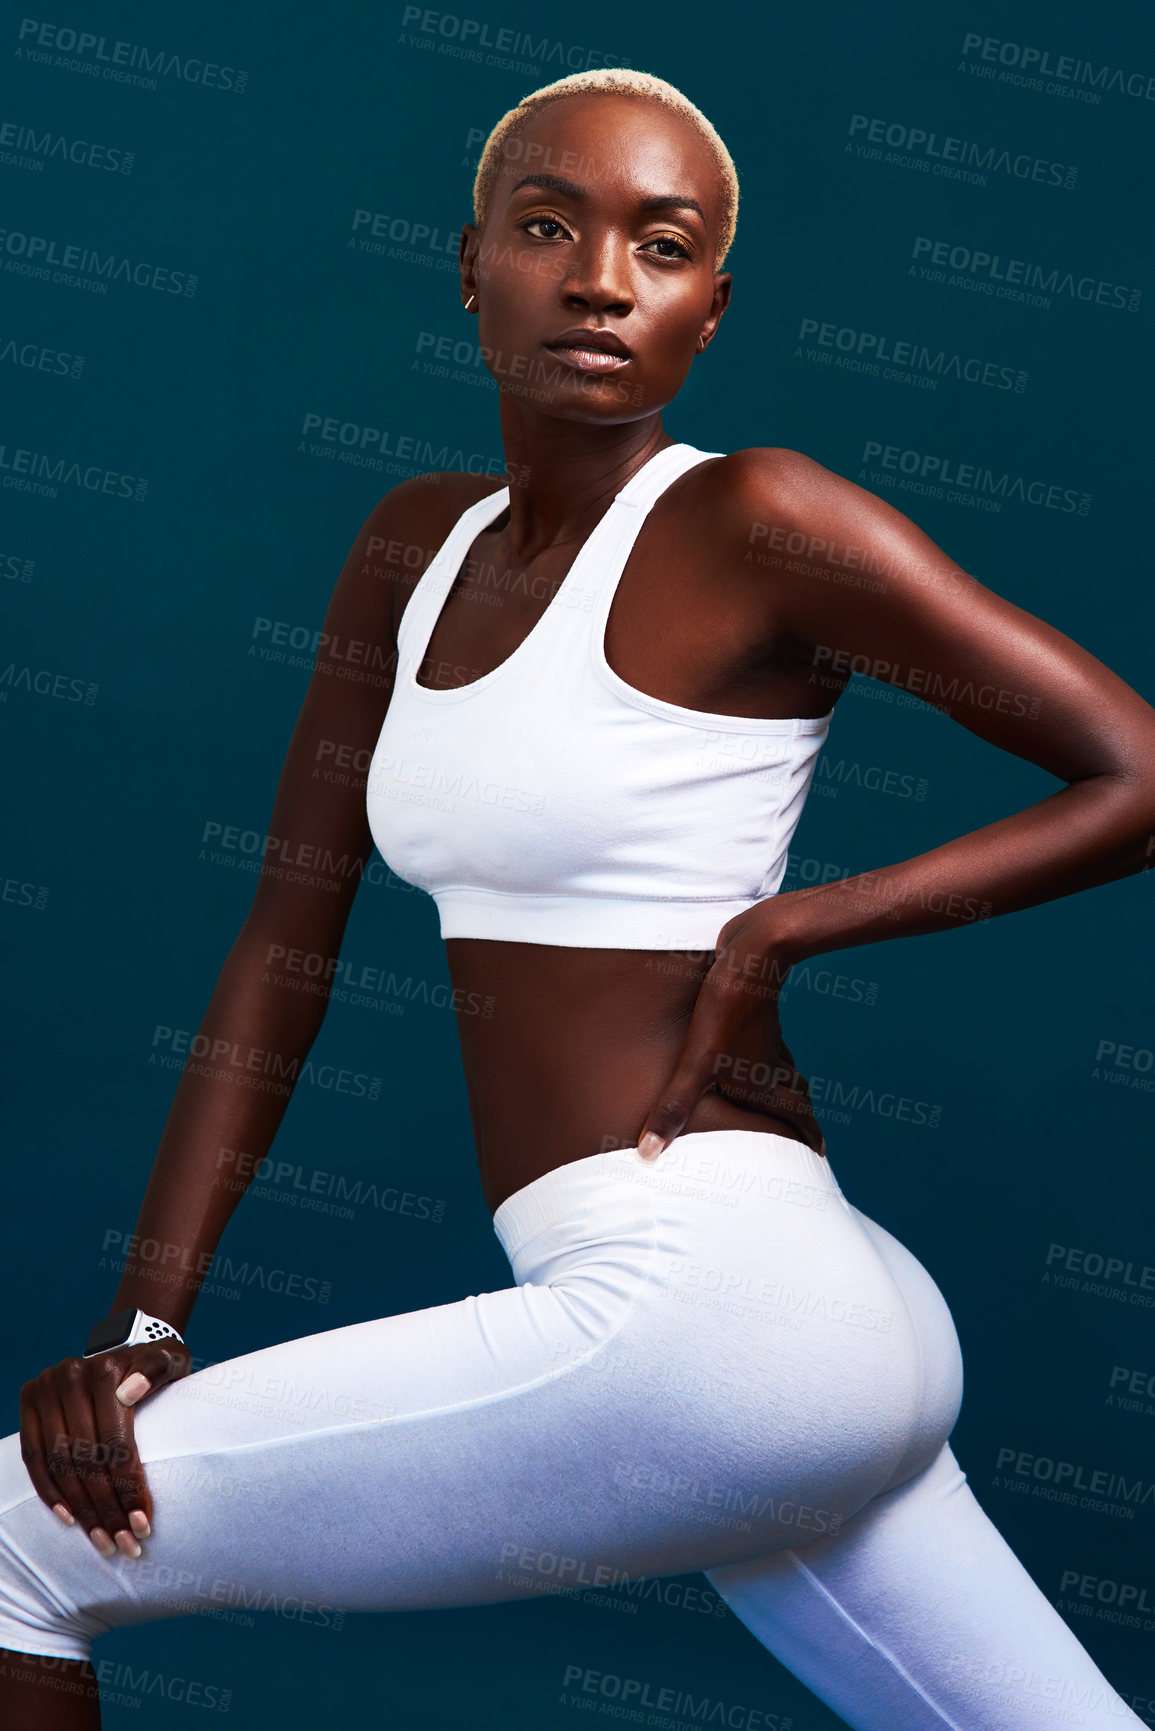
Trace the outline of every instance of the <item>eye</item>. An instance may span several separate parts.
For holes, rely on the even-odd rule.
[[[517,225],[526,233],[538,228],[552,228],[558,232],[551,234],[535,235],[534,238],[542,238],[548,240],[556,239],[566,232],[563,223],[554,215],[540,215],[526,220]]]
[[[679,256],[688,259],[692,258],[693,254],[685,242],[679,237],[672,234],[668,234],[655,237],[645,244],[645,248],[656,246],[674,247],[674,252],[661,252],[654,255],[659,257],[668,258]]]

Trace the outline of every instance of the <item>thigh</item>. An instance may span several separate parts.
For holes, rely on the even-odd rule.
[[[750,1536],[746,1511],[754,1495],[768,1535],[776,1519],[763,1483],[777,1484],[776,1452],[784,1445],[788,1481],[797,1475],[799,1441],[778,1417],[796,1404],[776,1394],[745,1419],[736,1455],[731,1410],[704,1373],[717,1359],[717,1330],[688,1327],[658,1295],[669,1250],[654,1208],[655,1174],[612,1186],[600,1164],[594,1172],[551,1174],[530,1188],[511,1288],[290,1341],[207,1368],[148,1398],[136,1414],[136,1435],[154,1503],[154,1529],[141,1559],[101,1558],[79,1529],[65,1530],[32,1491],[15,1436],[0,1442],[0,1646],[79,1659],[102,1631],[186,1612],[307,1605],[316,1618],[340,1609],[382,1611],[482,1604],[569,1586],[685,1571],[770,1546]],[[694,1220],[697,1203],[684,1198],[681,1216]],[[687,1406],[686,1384],[704,1392]]]
[[[517,1597],[506,1575],[512,1546],[539,1532],[549,1499],[544,1466],[562,1487],[580,1477],[580,1452],[558,1413],[567,1388],[588,1386],[580,1370],[602,1342],[586,1318],[579,1330],[558,1292],[529,1284],[285,1342],[202,1370],[148,1399],[136,1414],[136,1434],[154,1504],[153,1532],[140,1559],[102,1558],[79,1528],[65,1529],[35,1495],[14,1434],[0,1441],[0,1647],[85,1658],[92,1638],[110,1628],[227,1605],[277,1610],[288,1600],[313,1606],[318,1617],[337,1608],[389,1610]]]
[[[1100,1729],[1140,1725],[1007,1545],[976,1500],[948,1445],[933,1462],[906,1483],[878,1496],[835,1536],[765,1558],[709,1571],[707,1577],[728,1605],[770,1651],[857,1731],[1022,1731],[1022,1726],[1075,1723]]]

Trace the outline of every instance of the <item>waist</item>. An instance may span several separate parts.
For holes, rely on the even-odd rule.
[[[702,982],[714,960],[713,951],[690,953],[571,948],[498,941],[450,940],[447,951],[457,1003],[481,1006],[485,1013],[459,1015],[458,1027],[483,1191],[491,1209],[545,1172],[602,1152],[635,1147],[645,1121],[666,1086],[683,1047]],[[810,1105],[807,1082],[794,1071],[787,1052],[770,1050],[771,1030],[767,1027],[767,1062],[750,1069],[757,1087],[723,1073],[692,1105],[683,1133],[736,1129],[781,1134],[821,1151],[823,1138]]]

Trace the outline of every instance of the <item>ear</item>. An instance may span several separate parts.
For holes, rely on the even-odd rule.
[[[702,326],[696,347],[696,352],[702,352],[712,340],[723,315],[729,305],[732,285],[732,275],[727,272],[717,272],[714,279],[714,290],[709,314]]]
[[[459,263],[461,275],[461,295],[463,306],[473,297],[472,311],[476,309],[478,294],[477,267],[480,257],[481,233],[472,222],[467,222],[463,227],[459,244]]]

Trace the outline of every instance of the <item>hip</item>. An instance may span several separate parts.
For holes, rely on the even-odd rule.
[[[574,1362],[608,1391],[617,1382],[636,1401],[639,1392],[682,1424],[701,1424],[733,1434],[737,1407],[748,1434],[824,1438],[856,1431],[871,1460],[903,1459],[920,1430],[950,1428],[961,1397],[961,1364],[950,1312],[933,1279],[910,1252],[846,1201],[829,1161],[792,1138],[768,1132],[722,1130],[683,1134],[654,1162],[642,1162],[634,1149],[619,1149],[577,1160],[546,1173],[504,1201],[493,1221],[518,1286],[548,1287],[575,1327]]]

